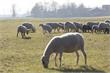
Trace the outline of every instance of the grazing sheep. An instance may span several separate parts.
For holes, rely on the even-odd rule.
[[[27,27],[20,25],[19,27],[18,25],[17,32],[17,38],[19,33],[20,32],[23,39],[26,38],[25,33],[28,35],[29,31],[31,30],[27,29]]]
[[[39,24],[41,25],[38,26],[41,26],[43,30],[43,34],[47,33],[45,32],[51,33],[52,31],[52,27],[48,25]]]
[[[89,25],[83,25],[83,32],[87,32],[88,30],[88,33],[91,29]]]
[[[89,22],[88,21],[87,26],[89,26],[89,31],[93,32],[92,31],[92,26],[94,25],[98,25],[100,23],[98,22]]]
[[[97,31],[98,33],[99,26],[100,25],[93,25],[92,28],[92,34],[94,30],[96,34]]]
[[[94,25],[98,25],[100,23],[98,22],[88,22],[87,24],[90,28],[92,31],[92,26]]]
[[[59,27],[60,27],[58,23],[46,23],[46,25],[48,25],[52,27],[52,31],[53,29],[55,33],[56,30],[59,31]]]
[[[28,30],[29,28],[32,32],[36,32],[36,30],[35,26],[30,23],[23,23],[22,25],[27,27]]]
[[[59,23],[59,28],[63,30],[64,30],[64,23]]]
[[[77,27],[75,26],[76,25],[69,22],[66,22],[64,26],[65,30],[65,32],[69,32],[75,30],[73,31],[77,31]]]
[[[73,25],[74,23],[77,28],[78,33],[80,29],[81,31],[83,27],[83,25],[82,24],[75,22],[74,21]]]
[[[48,68],[49,60],[50,56],[52,53],[56,53],[55,60],[55,65],[57,65],[56,62],[56,58],[59,53],[60,58],[59,56],[60,64],[61,67],[62,57],[62,56],[64,52],[67,53],[71,53],[75,52],[77,56],[77,61],[76,62],[78,65],[79,59],[79,55],[78,50],[81,50],[82,54],[83,53],[85,60],[85,64],[87,64],[87,57],[86,53],[84,49],[84,41],[83,36],[79,33],[66,33],[60,36],[56,36],[51,39],[46,47],[44,52],[42,58],[41,57],[42,63],[44,68]]]
[[[110,29],[110,24],[104,23],[100,23],[99,26],[99,32],[104,32],[107,28]]]

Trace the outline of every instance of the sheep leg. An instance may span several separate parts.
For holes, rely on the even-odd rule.
[[[64,27],[64,32],[65,34],[66,30]]]
[[[83,50],[85,49],[81,50],[84,56],[85,60],[85,65],[87,65],[87,56],[85,51]]]
[[[17,32],[17,36],[18,38],[19,31]]]
[[[23,34],[23,38],[25,38],[24,32]]]
[[[24,40],[25,36],[26,38],[25,33],[22,33],[22,37]]]
[[[94,30],[95,34],[97,32],[95,28]]]
[[[62,59],[62,53],[61,51],[59,59],[60,63],[60,67],[61,67]]]
[[[23,33],[25,39],[26,36],[25,33]]]
[[[21,32],[22,40],[23,38],[23,33]]]
[[[54,29],[54,34],[56,30],[57,29]]]
[[[76,59],[76,65],[78,65],[79,59],[79,54],[76,50],[77,61]]]
[[[28,35],[29,34],[29,30],[25,33]]]
[[[92,29],[91,31],[93,35],[94,30]]]
[[[57,31],[60,32],[60,29],[58,27]]]
[[[55,66],[57,66],[56,60],[58,55],[58,53],[56,53],[55,56]]]

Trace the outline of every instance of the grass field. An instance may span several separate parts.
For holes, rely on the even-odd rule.
[[[69,21],[73,22],[75,21],[83,23],[85,23],[89,21],[98,21],[102,22],[107,19],[110,19],[110,18],[106,17],[98,18],[76,18],[66,19],[34,19],[8,19],[0,20],[0,73],[39,73],[48,72],[46,73],[53,72],[104,72],[102,73],[110,72],[110,34],[101,34],[83,33],[85,42],[85,49],[87,53],[88,61],[88,66],[85,66],[84,63],[84,59],[81,52],[79,50],[80,54],[80,58],[79,65],[77,66],[75,66],[76,62],[76,54],[73,53],[69,54],[64,53],[62,63],[63,61],[63,64],[61,68],[55,67],[54,64],[54,59],[53,55],[51,56],[49,65],[49,69],[45,69],[42,67],[41,60],[40,60],[46,46],[48,42],[52,37],[45,36],[43,35],[41,30],[38,25],[38,24],[48,22],[64,22]],[[30,40],[27,40],[21,39],[20,35],[17,39],[16,34],[16,27],[24,22],[29,22],[34,23],[37,29],[36,33],[32,33],[28,35],[32,37]],[[51,35],[53,36],[58,35],[64,34],[62,33],[55,33]]]

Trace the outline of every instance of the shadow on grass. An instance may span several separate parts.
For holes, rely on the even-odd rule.
[[[106,73],[105,71],[97,69],[91,66],[80,66],[77,68],[69,68],[65,67],[57,68],[49,68],[50,70],[54,70],[62,72],[93,72]]]
[[[30,37],[26,37],[22,39],[28,39],[28,40],[32,38]]]

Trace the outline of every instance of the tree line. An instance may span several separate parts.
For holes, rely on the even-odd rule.
[[[97,16],[109,16],[110,14],[110,5],[104,5],[100,8],[98,7],[94,8],[90,8],[86,7],[82,4],[81,3],[78,7],[75,3],[69,3],[61,5],[63,6],[58,7],[58,3],[54,1],[53,1],[51,5],[47,6],[46,5],[46,4],[44,5],[37,3],[35,5],[32,9],[31,12],[31,16],[34,17],[46,18],[51,17],[61,18],[68,17],[90,17],[94,16],[92,17]]]

